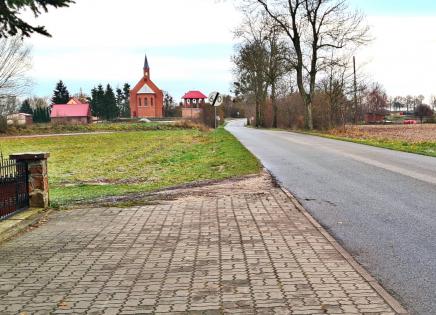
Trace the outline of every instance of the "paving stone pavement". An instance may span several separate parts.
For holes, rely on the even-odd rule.
[[[154,205],[140,206],[122,209],[114,208],[88,208],[57,212],[51,215],[47,223],[6,243],[0,244],[0,314],[224,314],[374,314],[386,315],[395,313],[373,289],[295,207],[281,190],[273,186],[268,176],[264,175],[237,181],[229,181],[214,185],[161,193],[165,200]]]

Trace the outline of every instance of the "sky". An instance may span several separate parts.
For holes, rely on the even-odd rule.
[[[72,94],[81,91],[89,94],[93,86],[110,83],[114,87],[120,87],[126,82],[133,86],[141,79],[145,52],[147,54],[151,70],[151,78],[157,85],[178,100],[189,90],[200,90],[206,94],[216,90],[225,93],[230,93],[232,78],[232,68],[231,57],[234,52],[233,30],[239,24],[240,16],[232,0],[122,0],[76,0],[76,4],[66,8],[52,10],[37,19],[35,23],[45,25],[52,38],[35,35],[26,42],[32,47],[33,57],[31,74],[34,84],[31,94],[41,96],[50,96],[57,81],[63,80]],[[428,100],[432,94],[436,95],[436,82],[434,75],[436,68],[436,0],[350,0],[350,5],[360,10],[366,15],[374,41],[356,54],[357,61],[372,80],[382,83],[389,95],[424,95]]]

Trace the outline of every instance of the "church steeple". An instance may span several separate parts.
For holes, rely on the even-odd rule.
[[[143,68],[144,72],[144,76],[148,79],[150,78],[150,69],[147,56],[145,53],[144,70]]]

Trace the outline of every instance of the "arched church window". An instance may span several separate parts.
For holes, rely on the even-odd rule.
[[[144,106],[148,106],[148,98],[144,98]]]
[[[139,107],[143,106],[142,105],[142,101],[140,97],[139,99]]]

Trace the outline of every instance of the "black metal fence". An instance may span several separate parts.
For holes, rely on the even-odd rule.
[[[25,162],[17,162],[13,160],[5,159],[0,155],[0,220],[1,220],[21,210],[28,208],[29,206],[28,179],[27,166]]]

